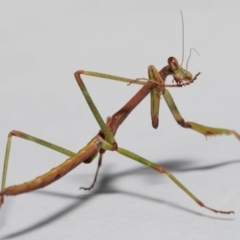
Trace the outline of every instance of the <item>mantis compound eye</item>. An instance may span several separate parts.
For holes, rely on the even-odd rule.
[[[173,57],[169,57],[168,59],[168,63],[170,67],[170,68],[173,72],[179,69],[179,65],[177,59]]]

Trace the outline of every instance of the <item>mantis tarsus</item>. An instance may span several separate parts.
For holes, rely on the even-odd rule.
[[[77,82],[91,110],[101,129],[97,135],[83,148],[77,153],[73,152],[61,147],[43,140],[15,130],[11,131],[8,136],[3,170],[2,183],[0,194],[0,208],[4,201],[4,196],[13,195],[17,195],[25,192],[29,192],[44,187],[57,180],[82,163],[89,163],[93,161],[95,157],[99,154],[99,162],[93,183],[89,188],[82,188],[88,191],[93,187],[97,179],[97,175],[102,161],[102,156],[105,151],[116,151],[121,154],[140,163],[152,168],[157,171],[165,174],[187,194],[200,206],[217,213],[228,214],[233,213],[233,211],[223,211],[214,209],[207,206],[203,203],[195,196],[167,170],[161,166],[154,163],[126,149],[119,147],[114,137],[118,128],[137,105],[150,93],[151,99],[151,107],[152,127],[158,128],[158,119],[160,102],[161,96],[165,100],[173,116],[179,125],[185,128],[189,128],[198,132],[206,136],[219,135],[233,135],[240,140],[240,136],[236,131],[225,129],[208,127],[192,122],[186,122],[181,115],[176,106],[172,97],[167,88],[170,87],[177,87],[179,88],[194,82],[199,74],[193,77],[191,73],[181,67],[173,56],[168,59],[168,65],[163,68],[159,71],[152,65],[148,67],[148,79],[130,79],[101,73],[79,70],[74,75]],[[61,153],[69,157],[65,162],[33,180],[22,184],[12,186],[5,188],[12,136],[16,136],[39,144]],[[129,84],[139,84],[143,86],[122,108],[109,118],[106,124],[103,120],[92,100],[81,78],[81,74],[113,80],[125,82]],[[167,76],[172,76],[175,83],[169,84],[165,83]]]

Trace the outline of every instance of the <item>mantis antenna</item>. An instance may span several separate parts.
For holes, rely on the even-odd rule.
[[[183,17],[182,10],[180,10],[182,22],[182,60],[180,65],[182,68],[182,66],[184,59],[184,21]],[[191,55],[193,49],[200,57],[200,55],[196,49],[195,48],[191,48],[190,51],[190,52],[186,65],[186,70],[188,69],[188,65]]]
[[[180,65],[182,68],[182,66],[184,59],[184,21],[183,17],[182,10],[180,10],[182,22],[182,60]]]
[[[188,65],[191,55],[193,49],[198,55],[199,57],[200,55],[196,49],[195,48],[191,48],[190,51],[190,52],[186,65],[186,70],[188,69]]]

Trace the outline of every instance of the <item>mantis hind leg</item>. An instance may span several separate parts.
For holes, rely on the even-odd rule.
[[[75,153],[57,145],[51,143],[38,138],[19,131],[13,130],[8,135],[7,145],[6,148],[4,162],[2,177],[1,191],[3,191],[5,189],[7,173],[9,160],[11,145],[12,136],[14,136],[22,138],[36,143],[42,145],[51,149],[59,152],[70,157],[74,156],[77,153]],[[4,201],[4,197],[3,194],[0,198],[0,208]]]
[[[216,212],[214,213],[228,214],[235,213],[232,211],[225,211],[219,210],[209,207],[206,205],[199,199],[189,190],[175,177],[166,169],[165,168],[150,161],[126,149],[118,147],[118,148],[116,151],[122,155],[136,161],[153,169],[161,173],[166,175],[180,188],[190,197],[200,206],[211,211]],[[112,145],[107,142],[104,139],[102,143],[102,148],[106,150],[111,150],[112,146]]]

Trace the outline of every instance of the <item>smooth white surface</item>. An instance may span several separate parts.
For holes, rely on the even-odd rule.
[[[181,113],[185,119],[216,127],[225,127],[240,131],[240,76],[239,72],[240,56],[240,5],[238,1],[120,1],[14,1],[1,3],[0,12],[0,153],[2,166],[8,132],[13,129],[22,131],[60,145],[76,152],[82,147],[97,133],[99,128],[90,111],[72,75],[78,69],[97,71],[132,78],[147,77],[147,68],[151,63],[159,69],[166,65],[168,56],[174,56],[181,60],[181,20],[179,11],[183,10],[185,25],[185,61],[188,56],[190,48],[195,47],[202,56],[198,57],[194,52],[189,64],[189,70],[193,73],[202,72],[196,83],[184,88],[170,90]],[[0,239],[9,239],[170,239],[240,239],[240,143],[233,137],[219,137],[207,139],[193,131],[182,129],[177,125],[163,100],[161,106],[160,125],[157,130],[152,129],[150,121],[149,98],[141,103],[120,128],[116,136],[119,145],[137,153],[167,168],[198,197],[207,205],[224,210],[234,210],[237,214],[229,216],[215,214],[201,208],[166,177],[115,153],[105,154],[97,185],[91,192],[80,191],[78,187],[91,185],[96,167],[96,161],[90,165],[81,165],[59,181],[41,190],[13,197],[6,197],[4,205],[0,213]],[[24,182],[44,173],[65,160],[66,156],[21,139],[13,138],[7,186]],[[104,119],[118,110],[141,87],[104,80],[84,77],[85,83]]]

